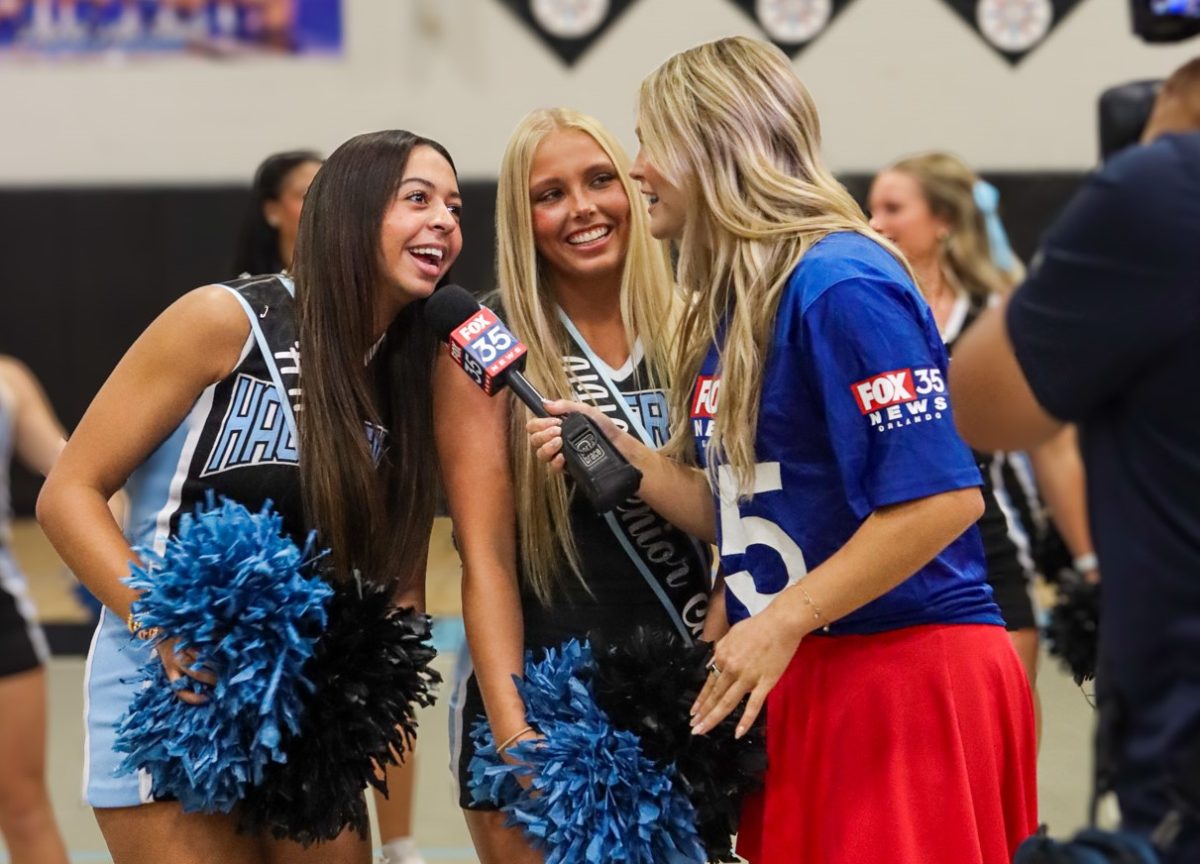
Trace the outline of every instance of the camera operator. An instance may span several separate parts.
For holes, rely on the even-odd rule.
[[[1170,864],[1200,862],[1200,819],[1194,809],[1177,826],[1169,824],[1182,812],[1180,790],[1200,782],[1200,608],[1200,130],[1200,61],[1199,57],[1175,72],[1160,91],[1141,145],[1124,151],[1088,179],[1049,231],[1028,278],[1005,306],[989,311],[961,341],[949,374],[960,432],[972,446],[982,450],[1027,448],[1051,435],[1063,422],[1078,422],[1087,475],[1089,515],[1103,577],[1098,686],[1101,731],[1097,753],[1101,786],[1117,792],[1125,828],[1154,840]]]

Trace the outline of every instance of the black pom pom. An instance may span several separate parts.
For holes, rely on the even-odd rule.
[[[703,737],[691,735],[689,709],[705,683],[712,646],[701,641],[688,646],[676,633],[638,628],[626,642],[597,646],[594,654],[596,669],[593,681],[597,702],[617,727],[639,735],[645,755],[659,763],[675,765],[677,781],[697,812],[696,829],[710,861],[733,862],[740,860],[732,853],[731,838],[736,833],[743,796],[760,788],[766,765],[764,713],[740,740],[733,737],[742,708],[737,709]]]
[[[1077,578],[1060,582],[1057,588],[1059,602],[1051,609],[1045,633],[1050,654],[1058,658],[1073,676],[1077,686],[1095,677],[1098,649],[1100,585]]]
[[[370,784],[386,794],[386,783],[377,776],[377,768],[398,763],[416,739],[415,706],[433,705],[433,690],[442,677],[429,666],[436,654],[430,643],[430,618],[411,609],[394,609],[387,592],[351,584],[340,586],[330,602],[328,626],[306,671],[315,686],[306,701],[299,734],[284,744],[288,762],[270,766],[262,784],[252,789],[240,808],[241,830],[268,833],[279,839],[290,839],[306,845],[335,838],[349,827],[365,838],[370,827],[363,791]]]

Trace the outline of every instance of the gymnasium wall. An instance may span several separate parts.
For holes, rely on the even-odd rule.
[[[97,62],[0,63],[0,88],[5,104],[0,162],[0,351],[23,358],[43,380],[62,418],[71,427],[132,338],[169,302],[194,285],[230,277],[229,262],[252,168],[268,152],[302,146],[328,150],[355,132],[404,126],[444,141],[456,158],[466,199],[465,248],[455,279],[481,291],[492,283],[494,176],[509,130],[532,107],[569,104],[600,117],[632,148],[634,97],[639,80],[670,53],[702,41],[734,33],[762,36],[756,25],[727,0],[638,0],[573,67],[567,67],[497,0],[344,0],[345,50],[337,59],[115,59]],[[1095,97],[1110,83],[1163,75],[1198,52],[1197,45],[1145,46],[1130,33],[1126,5],[1118,0],[1083,0],[1041,46],[1014,69],[938,0],[856,0],[795,63],[821,107],[828,160],[859,196],[873,171],[901,154],[931,147],[953,149],[1001,187],[1004,211],[1018,254],[1029,257],[1040,233],[1095,159]],[[17,508],[28,513],[37,489],[31,477],[18,476],[14,490]]]
[[[0,184],[241,182],[263,153],[300,144],[328,149],[356,132],[397,125],[445,141],[466,178],[492,178],[508,132],[527,110],[561,103],[594,113],[632,145],[634,95],[641,78],[671,53],[705,40],[736,33],[762,35],[755,24],[728,0],[637,0],[572,68],[567,68],[497,0],[343,0],[346,48],[341,59],[152,60],[0,66],[0,88],[5,105]],[[1146,46],[1131,36],[1125,0],[1082,0],[1043,44],[1014,69],[994,52],[939,0],[855,0],[795,63],[822,110],[829,160],[836,171],[871,171],[899,154],[936,145],[954,150],[974,164],[994,170],[1084,169],[1094,163],[1094,100],[1104,86],[1133,78],[1160,76],[1198,52],[1194,45]]]

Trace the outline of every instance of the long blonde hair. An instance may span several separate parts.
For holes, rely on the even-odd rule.
[[[618,142],[597,120],[571,109],[536,109],[520,122],[510,138],[501,166],[496,205],[498,282],[502,302],[512,328],[528,346],[526,376],[545,394],[567,396],[572,392],[561,358],[569,349],[568,336],[557,314],[555,297],[535,244],[529,186],[531,168],[537,148],[547,135],[557,130],[577,130],[589,135],[612,162],[630,204],[628,243],[620,289],[621,314],[630,347],[641,337],[648,376],[647,387],[666,387],[669,380],[669,336],[678,305],[667,246],[651,237],[641,196],[629,174],[629,159]],[[562,477],[549,474],[530,449],[525,428],[527,417],[522,405],[512,401],[509,447],[515,488],[519,551],[526,580],[543,603],[550,601],[563,558],[576,576],[581,578],[577,549],[570,529],[568,489]]]
[[[1014,271],[1006,273],[993,263],[984,214],[976,202],[975,191],[979,178],[964,162],[948,153],[934,151],[902,159],[887,169],[909,175],[917,182],[932,214],[945,222],[948,230],[945,240],[938,245],[938,262],[943,275],[952,287],[975,298],[984,300],[993,293],[1006,293],[1023,277],[1023,267],[1014,259]]]
[[[687,305],[680,327],[671,405],[674,417],[687,417],[690,387],[724,320],[723,343],[720,347],[721,400],[707,454],[711,470],[720,462],[733,470],[740,496],[752,495],[755,459],[754,447],[765,364],[782,287],[801,257],[818,241],[832,232],[851,231],[872,238],[904,263],[899,251],[869,227],[861,208],[825,167],[820,156],[820,125],[815,105],[784,54],[773,46],[740,36],[705,44],[673,56],[641,83],[638,108],[639,131],[645,154],[665,179],[689,197],[688,217],[678,242],[678,279],[681,287],[696,294]],[[678,424],[667,451],[682,459],[694,458],[689,427]]]

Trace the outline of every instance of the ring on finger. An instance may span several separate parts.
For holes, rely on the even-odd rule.
[[[715,661],[711,661],[708,665],[708,673],[716,677],[720,676],[722,670],[718,666]]]

